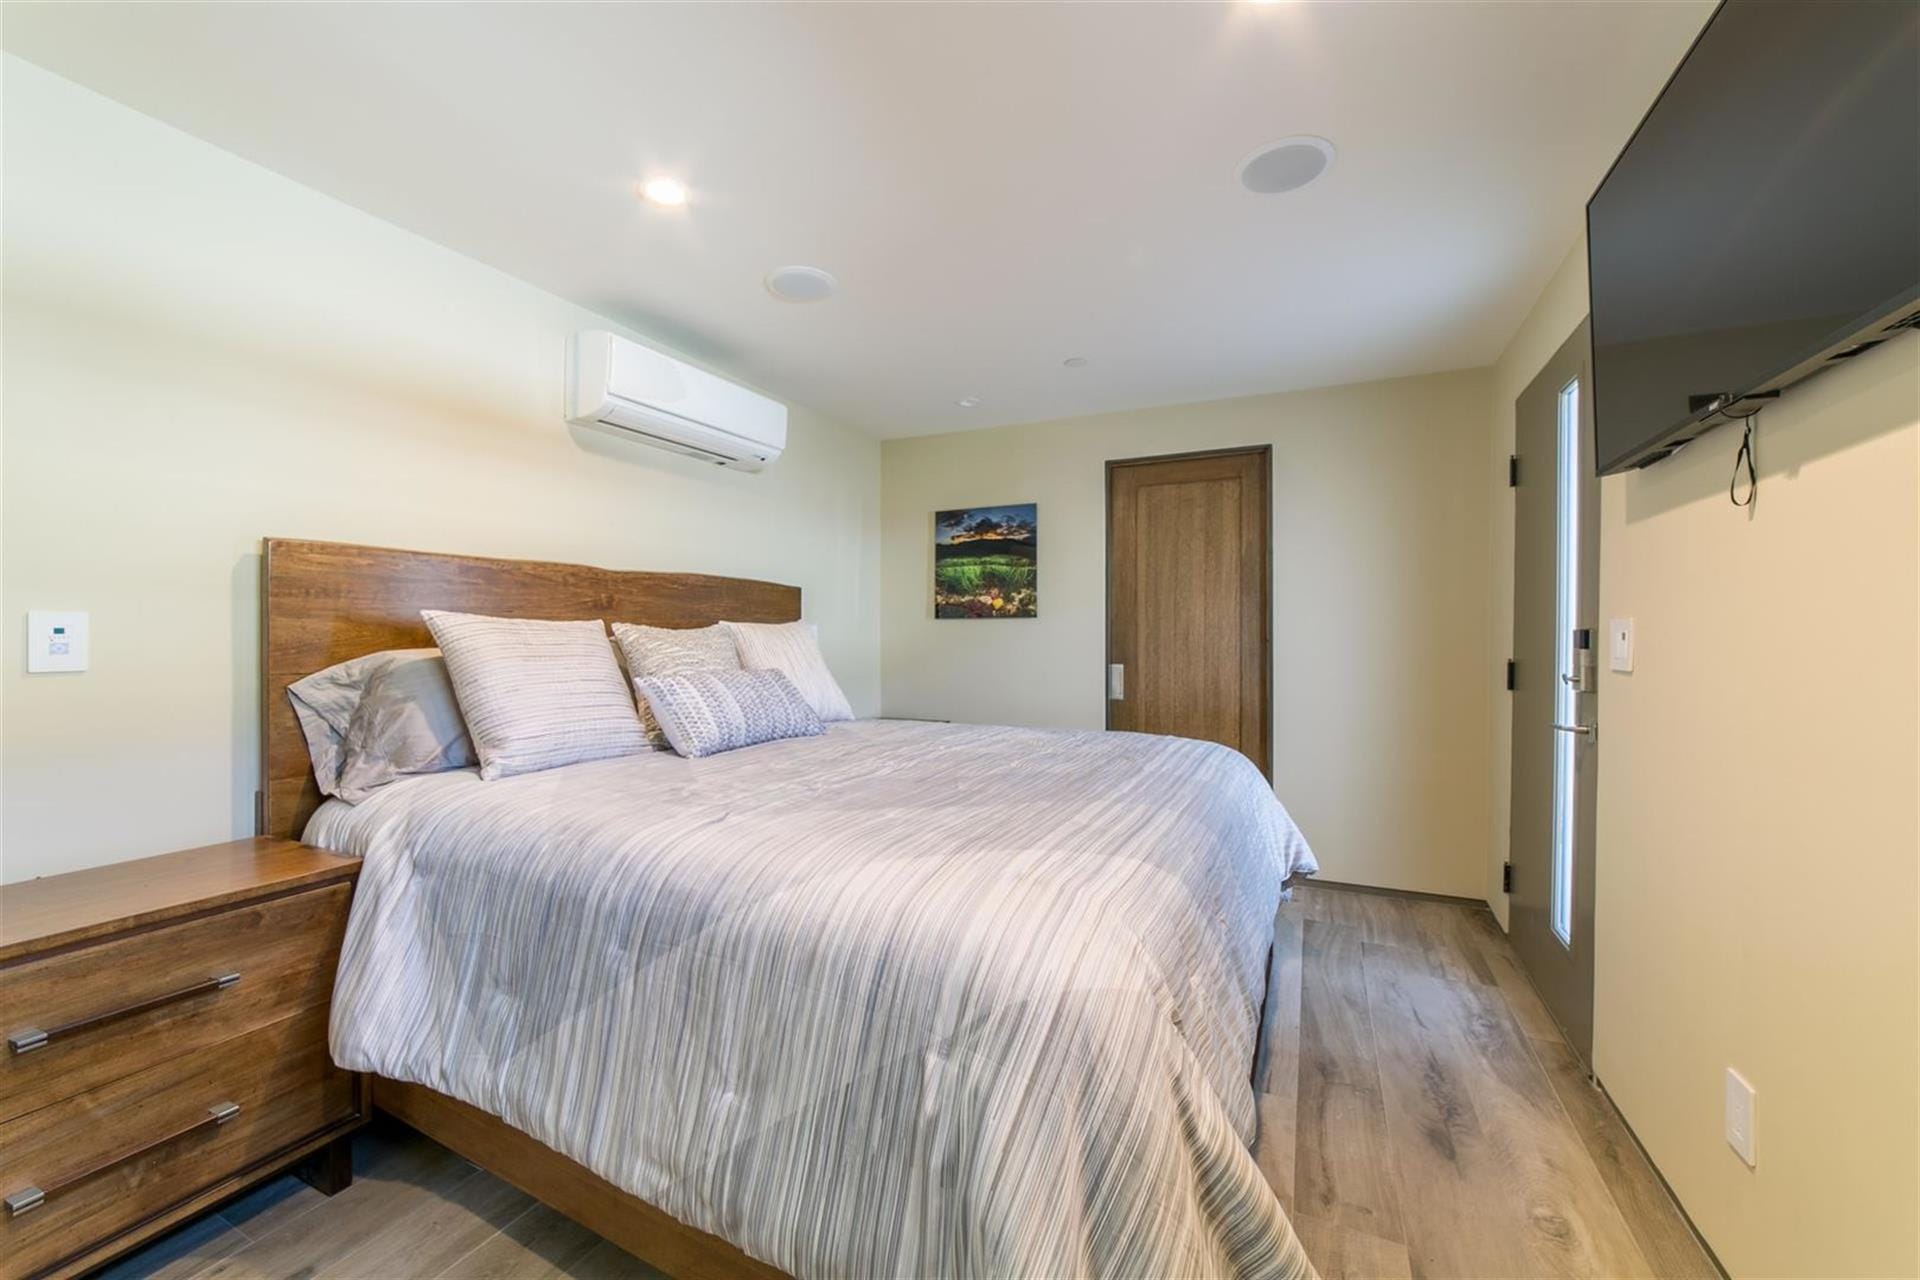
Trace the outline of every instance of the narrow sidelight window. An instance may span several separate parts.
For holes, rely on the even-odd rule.
[[[1556,577],[1556,644],[1555,721],[1561,724],[1579,723],[1579,691],[1573,678],[1578,672],[1574,636],[1578,627],[1580,498],[1579,380],[1575,379],[1562,389],[1558,398]],[[1551,929],[1563,944],[1571,946],[1572,936],[1578,734],[1556,733],[1554,743],[1551,914]]]

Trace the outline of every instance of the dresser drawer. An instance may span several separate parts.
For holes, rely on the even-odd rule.
[[[0,1123],[139,1070],[159,1059],[190,1052],[311,1007],[327,1004],[347,916],[351,885],[334,884],[218,911],[206,916],[0,969],[0,1031],[9,1042],[0,1055]]]
[[[42,1193],[38,1206],[16,1213],[0,1207],[0,1275],[8,1279],[35,1274],[102,1243],[130,1227],[357,1115],[357,1077],[332,1065],[326,1046],[327,1009],[313,1007],[224,1043],[213,1045],[0,1124],[0,1194],[22,1205]]]

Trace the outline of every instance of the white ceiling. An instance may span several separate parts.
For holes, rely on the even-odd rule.
[[[856,5],[7,4],[0,36],[8,50],[321,191],[600,312],[746,380],[881,435],[914,434],[1475,366],[1493,360],[1580,229],[1584,201],[1711,9],[1711,0],[1653,3],[1440,3]],[[1331,137],[1340,151],[1329,174],[1299,193],[1259,198],[1236,184],[1237,164],[1261,142],[1300,132]],[[760,283],[773,266],[824,266],[842,282],[836,298],[808,307],[774,301]],[[636,201],[633,181],[656,172],[684,177],[693,203],[672,213]]]

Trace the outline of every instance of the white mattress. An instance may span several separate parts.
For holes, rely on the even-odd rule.
[[[1310,1276],[1311,1268],[1250,1154],[1256,1116],[1249,1080],[1272,921],[1287,876],[1315,869],[1304,841],[1253,765],[1228,748],[1177,738],[877,721],[694,761],[656,752],[486,783],[466,771],[397,782],[356,807],[329,801],[310,823],[308,842],[365,857],[333,1001],[332,1048],[341,1065],[426,1085],[489,1111],[680,1219],[798,1276]]]

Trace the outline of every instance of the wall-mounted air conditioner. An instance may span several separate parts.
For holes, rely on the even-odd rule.
[[[612,333],[596,330],[577,333],[569,342],[566,414],[571,423],[609,426],[653,445],[724,466],[757,472],[781,456],[786,442],[787,411],[784,405]]]

